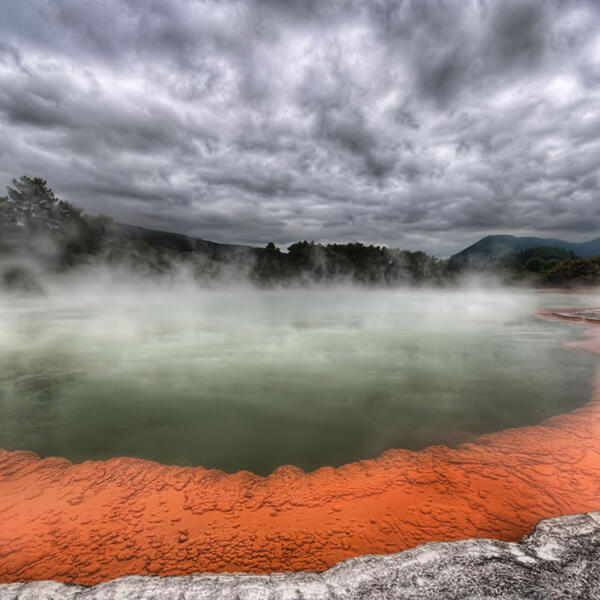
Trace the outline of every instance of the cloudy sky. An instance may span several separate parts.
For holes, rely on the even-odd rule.
[[[284,245],[299,239],[322,241],[364,241],[449,255],[488,233],[541,234],[583,241],[600,235],[600,3],[596,0],[254,0],[225,1],[165,0],[21,0],[3,3],[0,24],[0,184],[3,190],[12,177],[27,174],[45,177],[58,195],[93,213],[106,213],[124,222],[176,231],[217,241]]]

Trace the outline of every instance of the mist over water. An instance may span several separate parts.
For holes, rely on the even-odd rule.
[[[208,290],[186,285],[167,286],[151,282],[127,285],[99,279],[51,287],[43,297],[0,296],[0,448],[33,450],[43,456],[58,455],[77,461],[126,455],[183,465],[199,465],[231,471],[246,469],[265,475],[281,464],[294,464],[307,470],[373,457],[390,448],[418,449],[433,444],[457,445],[482,433],[528,424],[582,406],[589,398],[595,357],[563,347],[582,334],[582,327],[568,323],[545,322],[532,314],[540,308],[587,306],[598,302],[593,296],[475,288],[456,290],[369,290],[346,287],[262,291],[236,287]]]

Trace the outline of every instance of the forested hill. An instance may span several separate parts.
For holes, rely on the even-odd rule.
[[[260,254],[264,249],[245,245],[219,243],[172,232],[150,229],[132,225],[117,223],[112,223],[113,235],[119,235],[125,239],[146,243],[152,246],[164,248],[176,252],[201,252],[214,258],[223,257],[239,254]]]
[[[509,254],[516,253],[538,247],[546,247],[561,248],[572,253],[579,258],[586,258],[600,255],[600,238],[581,243],[569,242],[563,240],[534,237],[520,237],[509,235],[491,235],[485,237],[451,257],[450,262],[459,262],[464,261],[479,262],[499,259]]]
[[[508,283],[515,284],[523,283],[534,285],[561,287],[594,286],[600,285],[600,238],[581,243],[567,242],[563,240],[532,237],[519,237],[507,235],[494,235],[485,237],[462,251],[452,256],[447,263],[448,273],[480,272],[495,273]]]

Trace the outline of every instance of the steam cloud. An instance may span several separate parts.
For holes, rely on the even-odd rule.
[[[252,287],[204,289],[188,280],[135,279],[130,273],[96,269],[87,277],[73,274],[45,282],[45,296],[0,295],[0,448],[28,450],[80,460],[127,455],[178,464],[194,464],[234,471],[245,468],[264,474],[287,462],[309,469],[373,457],[392,447],[420,448],[434,443],[458,444],[486,431],[539,422],[543,417],[572,410],[587,401],[594,358],[561,347],[576,333],[569,324],[546,323],[531,316],[534,309],[571,303],[581,307],[598,301],[597,295],[569,296],[479,288],[443,290],[412,289],[368,290],[346,287],[258,290]]]

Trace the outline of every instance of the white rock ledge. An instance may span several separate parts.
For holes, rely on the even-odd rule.
[[[49,581],[0,585],[0,600],[236,600],[361,599],[386,600],[417,599],[421,600],[484,599],[600,599],[600,512],[560,517],[540,521],[534,532],[517,544],[485,539],[475,539],[453,542],[430,543],[396,554],[363,556],[347,560],[322,573],[301,572],[266,575],[234,574],[203,574],[181,577],[128,576],[91,587],[67,585]]]

